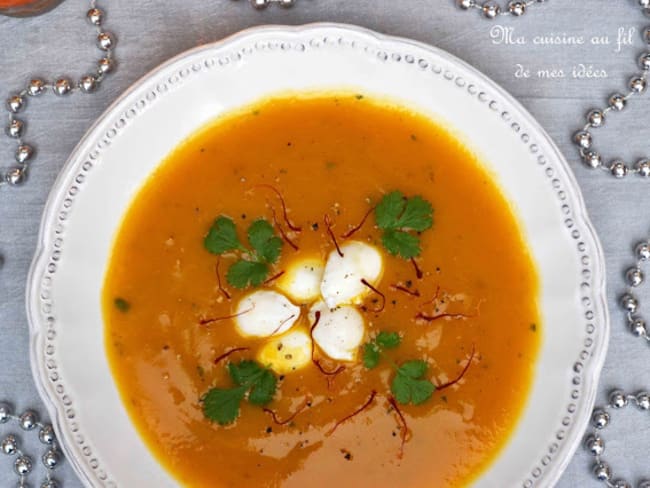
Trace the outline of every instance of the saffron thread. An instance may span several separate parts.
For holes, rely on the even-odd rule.
[[[245,351],[251,349],[248,347],[238,347],[231,349],[228,351],[215,358],[214,363],[215,365],[225,359],[232,354],[236,353],[237,352]]]
[[[380,296],[382,300],[380,307],[374,310],[375,314],[383,311],[385,307],[386,299],[385,295],[380,291],[372,285],[364,278],[361,278],[361,283],[372,291]]]
[[[336,424],[325,434],[328,436],[332,435],[337,428],[342,424],[348,420],[359,414],[369,406],[373,401],[377,393],[375,390],[372,390],[370,395],[364,404],[352,413],[348,415],[342,419],[336,422]]]
[[[346,239],[350,237],[361,229],[365,223],[370,214],[376,209],[373,205],[366,213],[363,217],[359,224],[354,227],[345,233],[341,235],[341,238]]]
[[[436,386],[436,390],[440,391],[453,385],[459,382],[464,376],[467,372],[472,363],[473,359],[475,355],[475,344],[472,347],[472,352],[468,361],[461,373],[457,378],[449,382],[443,384],[439,386]]]
[[[340,257],[344,257],[344,255],[341,250],[334,234],[332,230],[332,223],[329,214],[325,214],[324,218],[324,222],[326,226],[327,230],[328,233],[333,242]]]

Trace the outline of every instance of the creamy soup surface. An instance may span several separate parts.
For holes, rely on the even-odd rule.
[[[151,452],[181,485],[195,487],[301,487],[307,486],[438,487],[466,486],[488,467],[511,436],[526,402],[540,341],[537,273],[514,214],[496,184],[474,155],[442,126],[410,110],[360,94],[280,95],[216,120],[185,141],[169,155],[136,196],[117,234],[103,289],[106,348],[112,371],[127,411]]]

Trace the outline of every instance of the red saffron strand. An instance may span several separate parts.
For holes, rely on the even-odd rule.
[[[428,322],[433,322],[445,318],[450,318],[456,320],[464,319],[473,317],[474,316],[460,313],[441,313],[434,315],[427,315],[419,311],[415,318],[424,320]]]
[[[316,327],[319,323],[321,316],[321,312],[317,310],[315,313],[315,319],[314,324],[310,327],[311,352],[311,360],[315,366],[319,369],[321,373],[327,376],[335,376],[345,370],[345,366],[341,365],[332,371],[328,371],[324,369],[320,362],[315,356],[315,346],[313,336],[313,332]],[[329,381],[328,384],[329,387]]]
[[[290,320],[295,317],[295,314],[292,314],[292,315],[282,321],[275,330],[271,333],[269,337],[275,335],[282,327],[285,324]]]
[[[255,187],[261,187],[269,189],[274,192],[277,196],[281,203],[282,208],[283,212],[283,218],[288,227],[292,230],[296,232],[300,232],[302,230],[301,227],[295,225],[289,220],[285,201],[282,195],[278,189],[271,185],[267,184],[259,184]]]
[[[410,260],[415,270],[417,279],[422,279],[423,277],[423,273],[421,269],[419,267],[415,259],[416,258],[411,258]]]
[[[397,402],[393,396],[388,396],[388,400],[391,405],[396,412],[399,418],[402,425],[402,429],[400,429],[400,436],[401,440],[400,444],[400,448],[398,452],[398,459],[402,459],[404,450],[404,447],[408,433],[408,426],[406,420],[401,411],[397,403]]]
[[[342,419],[336,422],[335,425],[325,434],[328,436],[332,435],[337,428],[343,423],[359,414],[368,407],[370,406],[377,394],[376,390],[372,390],[370,395],[364,404],[352,413],[348,415]]]
[[[284,241],[288,243],[295,251],[299,251],[299,247],[288,237],[284,230],[277,220],[275,210],[271,207],[273,218],[274,223],[282,237]]]
[[[225,316],[218,317],[200,320],[199,324],[202,325],[208,325],[215,322],[226,320],[238,317],[246,313],[252,312],[251,311],[255,308],[253,307],[238,313]]]
[[[220,275],[220,268],[221,256],[217,257],[217,262],[215,266],[215,271],[217,279],[218,287],[219,291],[223,294],[226,299],[230,300],[231,296],[228,292],[222,285],[222,283]]]
[[[285,272],[286,271],[282,270],[269,278],[262,283],[262,285],[267,285],[276,280],[285,274]]]
[[[361,282],[361,283],[372,291],[380,296],[382,300],[381,305],[380,307],[374,310],[375,314],[383,311],[385,307],[386,299],[385,295],[380,291],[363,278],[362,277]]]
[[[423,305],[430,304],[438,300],[441,289],[439,285],[438,284],[435,294],[432,299],[424,303]]]
[[[333,242],[340,257],[344,257],[344,255],[341,250],[335,236],[333,231],[332,230],[332,223],[329,214],[325,214],[324,218],[324,222],[326,226],[327,230],[328,233]]]
[[[417,290],[411,290],[404,286],[397,284],[392,284],[394,285],[390,285],[392,289],[404,292],[405,293],[415,297],[419,297],[421,296],[419,291]]]
[[[461,373],[457,378],[449,382],[443,384],[439,386],[436,386],[436,390],[439,391],[454,385],[460,381],[464,376],[467,372],[472,363],[473,359],[475,355],[475,344],[472,347],[472,352],[468,361]]]
[[[347,232],[341,235],[341,238],[346,239],[350,237],[361,229],[365,223],[370,214],[376,209],[373,205],[366,213],[363,217],[359,224],[354,227]]]
[[[236,353],[237,352],[245,351],[251,349],[248,347],[236,347],[222,354],[216,358],[215,357],[214,363],[215,365],[225,359],[232,354]]]
[[[291,422],[299,414],[305,409],[311,400],[312,398],[306,397],[305,401],[299,406],[295,412],[290,415],[286,420],[280,421],[276,413],[272,410],[267,408],[263,408],[263,411],[271,415],[274,423],[278,425],[285,425]]]

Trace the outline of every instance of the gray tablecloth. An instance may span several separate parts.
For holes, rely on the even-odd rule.
[[[0,251],[6,258],[0,273],[0,399],[10,400],[19,410],[31,407],[45,413],[31,377],[28,352],[28,332],[24,303],[25,283],[36,240],[41,213],[51,185],[75,144],[104,109],[134,81],[165,60],[189,48],[224,37],[246,27],[264,23],[291,24],[325,21],[357,24],[389,34],[408,37],[436,45],[470,63],[501,84],[530,110],[561,148],[574,169],[605,251],[608,272],[612,335],[598,401],[603,402],[607,392],[614,384],[628,390],[650,388],[647,364],[650,353],[648,346],[628,333],[615,299],[623,287],[623,271],[632,261],[631,244],[650,233],[650,182],[632,178],[621,182],[600,173],[589,172],[580,165],[570,139],[572,132],[583,123],[585,112],[595,104],[603,104],[611,92],[623,89],[634,70],[642,45],[638,32],[650,22],[641,16],[635,0],[605,0],[557,1],[532,6],[523,18],[487,21],[474,12],[460,12],[451,0],[299,0],[293,9],[270,8],[262,12],[254,11],[245,0],[114,0],[98,2],[107,9],[106,27],[117,35],[119,68],[94,95],[75,94],[64,100],[49,94],[29,103],[27,140],[37,145],[38,151],[28,183],[20,189],[0,189]],[[57,9],[41,17],[29,19],[0,18],[0,94],[2,98],[23,85],[31,75],[76,77],[93,69],[100,54],[84,17],[89,3],[84,0],[67,0]],[[607,456],[618,474],[631,481],[650,474],[648,463],[650,417],[631,411],[619,415],[607,433]],[[613,118],[597,134],[598,145],[608,154],[633,161],[647,151],[649,95],[630,103],[629,110]],[[599,486],[590,473],[590,458],[579,450],[558,485],[563,488]],[[0,458],[0,486],[14,486],[17,480],[8,458]],[[55,474],[65,487],[82,486],[66,462]],[[13,161],[14,144],[0,135],[0,167]],[[633,45],[617,45],[620,31],[624,42],[629,29],[634,28]],[[42,468],[29,478],[33,487],[42,480]],[[640,298],[650,303],[650,291],[644,290]],[[0,436],[7,431],[0,426]]]

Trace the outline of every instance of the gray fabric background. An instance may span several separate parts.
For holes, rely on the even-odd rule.
[[[63,100],[49,94],[32,101],[25,117],[28,124],[27,141],[37,144],[39,153],[28,183],[20,189],[0,188],[0,251],[6,258],[0,273],[0,398],[10,401],[20,410],[30,407],[45,413],[32,381],[28,353],[28,330],[24,308],[25,282],[36,241],[38,225],[45,200],[57,174],[76,143],[105,108],[134,81],[165,60],[193,46],[219,39],[243,28],[264,23],[297,24],[318,21],[330,21],[357,24],[389,34],[409,37],[439,46],[478,68],[503,86],[527,107],[554,139],[574,169],[607,257],[612,335],[598,401],[602,402],[614,384],[630,391],[650,387],[648,345],[628,334],[614,299],[623,287],[623,270],[632,262],[631,245],[650,233],[650,181],[631,179],[621,182],[600,173],[589,172],[580,165],[570,141],[571,133],[583,123],[583,114],[595,104],[602,104],[610,93],[622,89],[635,68],[635,61],[643,46],[638,33],[649,21],[640,15],[636,0],[559,0],[532,7],[522,19],[499,19],[498,24],[515,28],[515,35],[526,35],[527,45],[495,44],[489,34],[494,24],[476,14],[457,11],[451,0],[298,0],[294,9],[271,8],[263,12],[254,11],[244,0],[104,0],[99,3],[107,9],[106,27],[117,35],[119,68],[93,96],[77,94]],[[92,69],[100,54],[94,45],[94,34],[84,20],[87,0],[67,0],[56,10],[34,19],[12,19],[0,16],[0,98],[22,86],[31,75],[50,77],[66,74],[74,77]],[[619,475],[633,481],[650,472],[648,464],[650,416],[629,410],[614,417],[614,425],[606,431],[607,457]],[[612,118],[597,134],[597,143],[606,155],[635,160],[648,150],[650,95],[631,102],[628,110]],[[589,473],[590,459],[580,450],[571,462],[558,487],[601,487]],[[552,33],[586,36],[587,44],[576,46],[534,46],[532,37]],[[573,79],[571,69],[580,62],[607,71],[607,78]],[[16,478],[7,457],[0,458],[0,487],[15,486]],[[625,46],[617,53],[616,40],[618,27],[637,28],[633,46]],[[82,486],[66,462],[57,471],[57,478],[70,488]],[[13,161],[14,144],[0,134],[0,167]],[[534,75],[537,69],[564,69],[567,75],[564,79],[540,79]],[[526,79],[514,77],[517,62],[532,69],[533,77]],[[593,45],[588,40],[593,36],[610,36],[610,45]],[[43,479],[42,468],[29,478],[33,487]],[[650,302],[650,287],[642,290],[641,299]],[[9,430],[0,425],[0,437]]]

